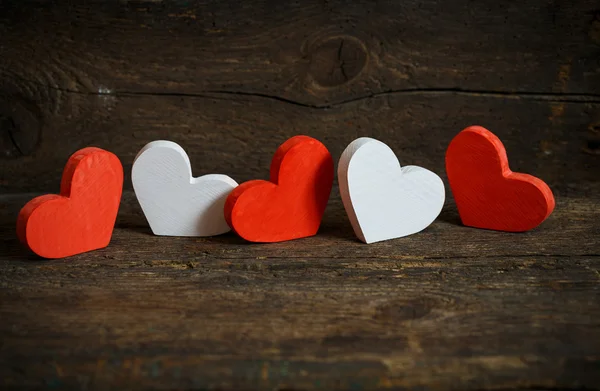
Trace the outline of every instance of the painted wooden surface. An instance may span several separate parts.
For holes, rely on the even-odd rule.
[[[275,152],[270,167],[270,181],[254,180],[243,183],[231,192],[227,198],[224,208],[225,218],[230,227],[239,235],[248,241],[268,243],[297,239],[315,235],[319,229],[324,211],[328,203],[334,178],[334,164],[330,153],[321,142],[308,136],[297,135],[284,142]]]
[[[434,223],[418,235],[367,245],[357,241],[338,197],[328,207],[319,236],[276,244],[248,244],[232,233],[210,238],[170,238],[153,236],[132,193],[126,192],[110,248],[74,257],[68,261],[31,262],[13,237],[13,218],[25,197],[3,195],[0,213],[0,336],[0,379],[8,386],[42,385],[56,389],[70,387],[104,388],[257,389],[339,390],[344,389],[541,389],[596,388],[600,381],[600,262],[598,250],[600,212],[596,198],[559,197],[556,211],[540,228],[520,235],[462,227],[455,207],[451,203]]]
[[[552,191],[544,181],[528,174],[516,173],[510,170],[507,153],[500,139],[487,129],[479,126],[472,126],[461,131],[451,142],[446,153],[446,170],[454,198],[463,224],[474,227],[512,232],[521,232],[535,228],[551,214],[555,207],[555,201]]]
[[[150,143],[140,150],[134,161],[132,171],[132,183],[137,198],[152,230],[155,235],[176,236],[210,236],[222,234],[229,231],[223,212],[226,199],[229,194],[238,184],[233,179],[224,174],[207,174],[196,178],[192,176],[191,165],[187,154],[181,146],[170,141],[158,140]]]
[[[46,2],[34,0],[0,1],[0,379],[15,388],[162,389],[450,389],[455,390],[599,388],[598,219],[600,157],[600,16],[597,1],[526,0],[514,2],[456,0],[352,1],[199,1]],[[386,142],[404,162],[428,168],[445,180],[444,155],[450,141],[462,129],[474,123],[493,129],[508,150],[512,169],[543,178],[556,193],[557,210],[539,228],[519,235],[462,227],[447,185],[447,205],[436,222],[417,235],[366,246],[355,239],[335,186],[318,236],[284,243],[250,245],[231,233],[214,238],[164,238],[153,236],[132,192],[126,191],[111,246],[67,261],[34,262],[15,239],[14,226],[19,208],[36,194],[57,192],[66,156],[90,144],[115,152],[125,166],[125,187],[131,190],[130,171],[136,152],[153,139],[170,139],[186,147],[194,172],[223,172],[240,182],[268,177],[266,169],[281,141],[302,133],[324,142],[336,162],[349,142],[364,135]]]
[[[59,195],[43,195],[30,200],[21,210],[18,215],[16,232],[21,242],[37,255],[46,258],[61,258],[106,247],[110,242],[120,203],[123,186],[123,168],[118,158],[110,152],[94,147],[88,147],[75,152],[68,160],[65,166]]]
[[[350,143],[341,156],[338,165],[338,181],[340,188],[340,195],[354,232],[361,241],[369,243],[411,235],[421,231],[431,224],[440,213],[444,204],[445,196],[444,184],[438,175],[424,168],[416,166],[401,167],[399,160],[391,149],[380,141],[365,136]]]

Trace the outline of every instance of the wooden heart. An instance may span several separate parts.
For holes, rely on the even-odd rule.
[[[334,173],[332,157],[326,147],[317,140],[306,136],[296,136],[288,140],[277,149],[272,161],[270,171],[270,181],[256,180],[243,183],[230,194],[225,205],[225,217],[230,227],[244,239],[254,242],[277,242],[311,236],[317,233],[331,191]]]
[[[501,141],[491,131],[479,126],[472,126],[459,133],[451,142],[446,153],[446,168],[451,189],[457,205],[460,217],[464,225],[480,228],[513,232],[527,231],[541,224],[551,213],[556,205],[552,192],[546,183],[531,175],[512,172],[509,167],[506,151]]]
[[[123,168],[117,156],[99,148],[89,147],[78,151],[70,157],[64,169],[61,184],[60,195],[46,195],[35,198],[26,204],[19,213],[17,224],[17,233],[21,241],[39,256],[47,258],[61,258],[105,247],[109,244],[112,234],[121,198],[123,183]]]
[[[136,196],[154,234],[168,236],[211,236],[224,233],[230,230],[224,217],[223,210],[226,198],[238,184],[228,176],[217,174],[205,175],[197,178],[193,177],[189,158],[183,148],[171,141],[158,140],[151,142],[142,148],[134,160],[132,171],[132,181]]]
[[[343,203],[356,236],[366,244],[410,235],[423,230],[433,222],[442,210],[445,198],[445,191],[443,183],[439,176],[424,168],[416,166],[407,166],[402,168],[394,152],[384,143],[371,138],[364,137],[353,141],[344,151],[339,161],[338,170],[338,180]]]

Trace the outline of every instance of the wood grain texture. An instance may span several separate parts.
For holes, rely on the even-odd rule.
[[[466,126],[477,123],[493,129],[506,145],[514,171],[526,171],[545,180],[551,188],[563,193],[595,188],[599,183],[600,160],[590,147],[596,113],[600,114],[600,103],[560,103],[564,110],[559,119],[551,120],[553,103],[520,97],[459,96],[451,94],[394,94],[376,97],[327,109],[314,109],[257,97],[193,97],[129,96],[109,97],[63,94],[64,99],[58,114],[49,116],[45,122],[45,137],[34,155],[0,161],[1,192],[25,192],[56,191],[65,156],[87,145],[95,145],[117,153],[124,165],[127,189],[131,189],[130,174],[135,154],[148,142],[158,139],[168,139],[186,146],[194,172],[225,172],[239,182],[258,178],[269,179],[265,170],[280,142],[300,133],[319,139],[329,148],[335,162],[351,141],[363,135],[383,141],[405,160],[438,173],[445,179],[444,154],[451,139]]]
[[[120,204],[123,186],[123,170],[120,160],[113,154],[100,148],[88,147],[76,152],[69,158],[65,166],[59,195],[43,195],[30,200],[21,210],[18,215],[16,232],[22,243],[38,255],[45,258],[62,258],[106,247],[110,242]]]
[[[443,182],[438,175],[422,167],[414,166],[401,166],[399,160],[391,149],[385,144],[372,138],[362,137],[350,143],[343,153],[338,164],[338,181],[341,198],[356,236],[366,244],[411,235],[421,231],[431,224],[441,212],[445,199],[445,190]]]
[[[594,1],[576,0],[567,3],[550,0],[525,0],[516,5],[503,4],[492,0],[428,0],[386,1],[375,4],[369,1],[291,1],[260,0],[241,7],[236,0],[199,2],[131,1],[117,3],[57,4],[34,0],[18,1],[4,1],[0,13],[1,33],[8,45],[2,45],[0,55],[3,59],[0,69],[8,83],[40,84],[83,93],[110,93],[119,92],[192,94],[218,91],[275,96],[309,105],[325,105],[389,91],[431,89],[540,93],[545,94],[563,93],[597,96],[600,89],[600,72],[594,23],[598,7]]]
[[[25,196],[2,196],[0,219],[0,309],[0,377],[5,387],[101,388],[264,389],[439,389],[596,388],[600,383],[600,263],[598,245],[600,213],[596,200],[559,197],[557,211],[537,230],[519,234],[477,230],[460,225],[455,207],[446,208],[438,220],[419,235],[365,246],[356,240],[338,198],[328,208],[320,235],[296,241],[266,245],[247,244],[233,234],[210,238],[158,238],[152,235],[131,192],[126,192],[111,247],[64,261],[31,262],[11,234],[13,218]]]
[[[154,234],[168,236],[212,236],[225,233],[230,230],[224,217],[224,205],[228,195],[238,184],[229,176],[222,174],[207,174],[196,178],[192,176],[191,165],[187,154],[182,147],[172,141],[157,140],[145,145],[136,156],[132,169],[132,183],[137,199]]]
[[[318,1],[186,1],[59,2],[5,0],[0,3],[0,321],[0,378],[5,388],[157,389],[440,389],[457,390],[599,388],[599,292],[600,96],[600,16],[597,1],[525,0],[513,3],[490,0]],[[364,135],[383,141],[406,161],[444,175],[444,151],[459,129],[477,123],[494,130],[508,149],[511,168],[543,178],[557,194],[557,209],[540,228],[520,235],[463,228],[451,199],[438,220],[418,235],[367,246],[356,241],[335,187],[318,236],[292,242],[251,246],[231,233],[215,238],[157,238],[151,234],[132,192],[125,192],[111,247],[66,261],[36,262],[14,239],[14,224],[19,208],[32,197],[5,193],[56,192],[66,155],[91,144],[116,152],[126,168],[126,186],[136,151],[152,140],[169,139],[186,146],[194,172],[225,172],[240,182],[267,176],[265,169],[281,141],[300,133],[322,140],[336,161],[349,142]]]
[[[317,234],[322,218],[330,197],[334,178],[334,164],[330,153],[320,141],[304,135],[298,135],[286,140],[275,152],[270,167],[270,181],[254,180],[242,183],[229,194],[224,206],[225,219],[233,231],[245,239],[252,242],[271,243],[308,237]]]
[[[512,232],[523,232],[537,227],[551,214],[555,207],[555,201],[552,191],[543,180],[528,174],[512,172],[510,168],[506,150],[500,139],[490,131],[480,126],[471,126],[461,131],[451,142],[446,153],[446,170],[451,189],[463,224],[474,227]]]
[[[490,0],[419,1],[372,2],[260,1],[240,7],[237,2],[137,2],[69,4],[11,0],[0,4],[0,125],[0,149],[9,158],[0,160],[0,192],[40,191],[21,175],[26,168],[48,192],[60,176],[61,157],[92,143],[116,152],[129,169],[137,150],[154,139],[169,139],[186,145],[195,170],[217,172],[223,160],[232,164],[227,173],[240,182],[258,177],[279,142],[296,134],[307,134],[325,142],[336,160],[345,146],[356,137],[367,136],[381,140],[411,162],[442,173],[444,149],[457,131],[476,122],[494,130],[507,146],[516,170],[526,170],[563,190],[582,182],[597,182],[600,109],[596,3],[586,0],[566,2],[527,0],[511,6]]]

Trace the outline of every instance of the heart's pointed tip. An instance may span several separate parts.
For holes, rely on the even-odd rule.
[[[358,238],[359,241],[365,244],[371,244],[376,243],[382,240],[375,240],[363,238]]]

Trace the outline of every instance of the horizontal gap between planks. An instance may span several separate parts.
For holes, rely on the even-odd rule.
[[[65,93],[94,96],[133,97],[139,96],[170,97],[183,97],[228,100],[232,97],[245,98],[262,98],[312,109],[326,110],[349,104],[380,97],[399,95],[415,96],[422,95],[459,95],[473,97],[483,97],[505,99],[524,99],[534,101],[559,102],[566,103],[595,103],[600,104],[600,94],[587,93],[581,94],[577,93],[510,91],[479,90],[465,89],[456,87],[448,88],[414,88],[380,91],[353,98],[320,105],[311,104],[286,98],[276,95],[253,92],[225,90],[205,90],[192,93],[170,92],[152,92],[103,89],[97,92],[93,91],[81,91],[46,85],[42,83],[12,75],[25,82],[34,84],[40,87]]]

